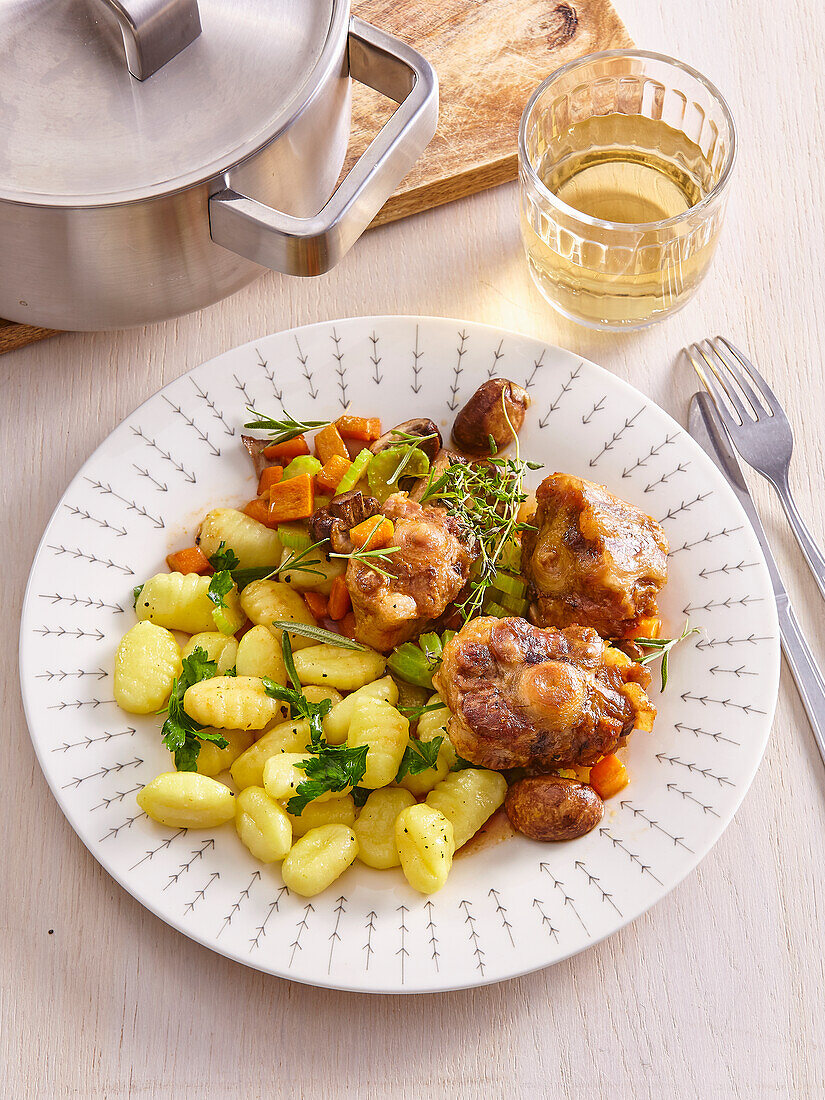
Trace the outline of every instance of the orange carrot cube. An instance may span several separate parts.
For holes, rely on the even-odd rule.
[[[268,492],[272,485],[276,484],[282,480],[284,467],[279,465],[274,465],[265,468],[262,472],[259,480],[258,489],[258,495],[263,496]]]
[[[333,456],[337,455],[343,459],[349,461],[349,455],[340,433],[334,424],[330,424],[315,435],[315,447],[316,455],[323,465],[328,463]]]
[[[314,487],[312,477],[308,474],[302,474],[274,484],[269,491],[269,525],[274,526],[285,521],[310,518],[314,510]]]
[[[336,454],[328,461],[316,475],[316,487],[320,492],[333,494],[352,463]]]
[[[661,618],[649,617],[640,619],[636,628],[632,633],[633,637],[638,638],[655,639],[660,637],[662,624]]]
[[[303,594],[310,612],[318,622],[328,615],[328,602],[327,597],[319,593],[308,591]]]
[[[359,548],[374,549],[384,548],[390,545],[394,534],[394,525],[387,517],[377,515],[368,518],[350,530],[349,536],[354,545]]]
[[[310,449],[304,436],[300,435],[292,439],[267,446],[263,451],[264,457],[269,460],[275,460],[284,466],[295,457],[310,454]]]
[[[242,510],[244,513],[263,525],[273,529],[277,526],[278,521],[272,519],[268,502],[264,498],[258,497],[249,502]]]
[[[329,617],[335,621],[339,621],[343,619],[351,609],[352,605],[350,596],[343,576],[337,576],[333,582],[328,603],[328,611]]]
[[[602,799],[608,799],[624,788],[629,783],[629,777],[626,767],[615,754],[608,754],[590,769],[589,782]]]
[[[381,421],[378,417],[369,418],[341,415],[335,423],[341,437],[368,442],[373,441],[379,438],[381,434]]]
[[[193,546],[168,555],[166,559],[170,571],[183,573],[204,575],[213,571],[209,561],[198,546]]]

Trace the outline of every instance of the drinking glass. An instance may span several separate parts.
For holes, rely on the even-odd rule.
[[[638,329],[670,315],[687,302],[703,278],[712,259],[724,215],[736,149],[735,125],[725,100],[711,82],[690,67],[667,56],[636,50],[615,50],[588,55],[557,70],[539,86],[524,109],[519,132],[520,215],[523,240],[531,275],[546,300],[567,318],[595,329]]]

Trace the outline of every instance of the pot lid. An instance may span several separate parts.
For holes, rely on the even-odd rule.
[[[323,49],[346,25],[348,5],[336,0],[4,0],[0,5],[0,197],[31,204],[82,206],[128,201],[176,190],[212,177],[261,147],[296,112],[339,55]],[[121,32],[120,21],[133,26]]]

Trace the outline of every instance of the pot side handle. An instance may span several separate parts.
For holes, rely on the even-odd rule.
[[[293,217],[228,188],[213,194],[209,201],[211,236],[214,242],[259,264],[293,276],[317,276],[333,268],[357,240],[429,143],[435,132],[438,118],[438,81],[432,66],[415,50],[388,34],[354,17],[350,21],[348,41],[350,76],[400,104],[318,214],[306,219]]]

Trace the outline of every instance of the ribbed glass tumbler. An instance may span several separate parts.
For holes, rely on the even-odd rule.
[[[637,329],[665,317],[684,305],[698,287],[712,259],[722,224],[736,149],[735,127],[727,104],[715,87],[695,70],[666,56],[634,50],[619,50],[588,55],[559,69],[540,85],[524,109],[519,134],[519,160],[521,227],[529,267],[536,285],[550,304],[569,319],[597,329]]]

